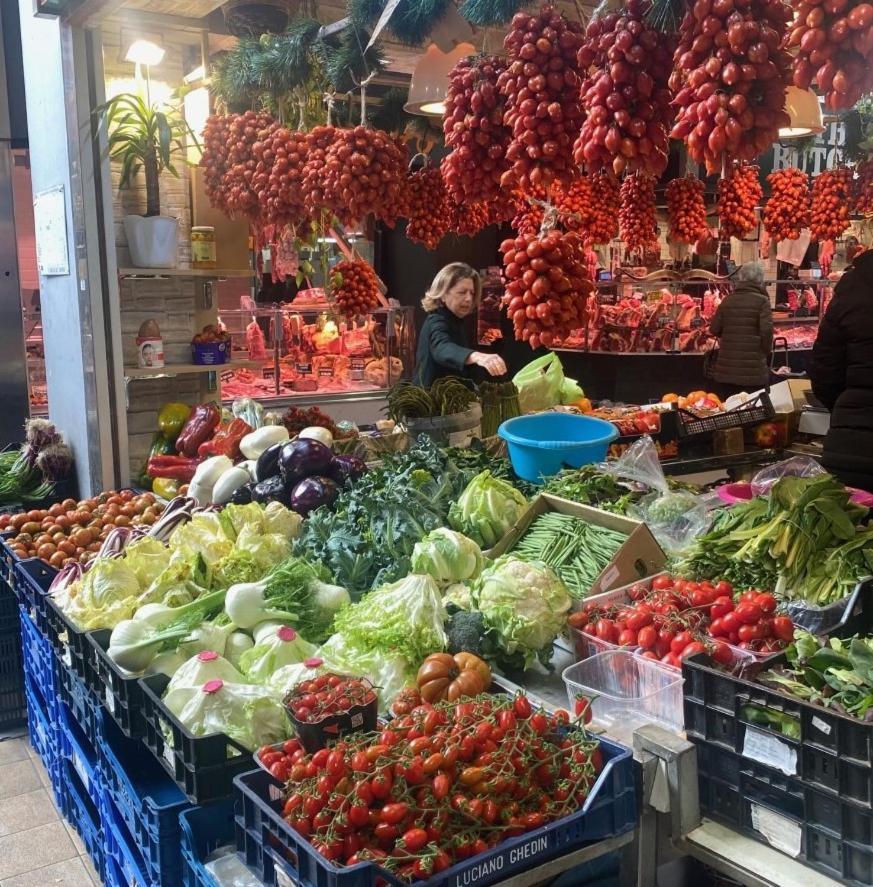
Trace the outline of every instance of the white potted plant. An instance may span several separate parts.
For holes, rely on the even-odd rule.
[[[159,175],[165,170],[177,178],[179,174],[172,161],[176,156],[184,156],[186,137],[196,138],[185,120],[180,107],[167,106],[162,109],[148,99],[134,93],[121,93],[94,110],[95,117],[106,122],[108,133],[107,156],[121,164],[119,191],[127,188],[141,168],[144,174],[146,195],[146,215],[126,215],[123,220],[133,266],[147,268],[174,268],[177,264],[179,219],[160,215]]]

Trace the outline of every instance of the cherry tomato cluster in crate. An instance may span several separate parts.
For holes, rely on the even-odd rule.
[[[407,881],[426,879],[459,861],[488,851],[505,839],[528,832],[573,813],[583,805],[603,765],[599,745],[581,730],[566,729],[570,716],[565,710],[549,714],[533,708],[526,696],[506,697],[483,695],[456,703],[423,704],[413,691],[406,691],[395,706],[396,718],[378,734],[357,734],[308,756],[294,738],[277,749],[266,747],[257,752],[261,762],[278,779],[287,783],[283,814],[287,823],[332,863],[351,866],[368,859]]]
[[[355,708],[373,703],[376,698],[375,691],[369,682],[361,678],[346,678],[333,674],[325,674],[298,684],[288,696],[286,703],[297,720],[304,723],[317,723],[329,715],[344,714]]]
[[[683,658],[707,651],[718,664],[729,665],[735,660],[732,646],[754,653],[774,653],[780,651],[793,637],[794,625],[789,617],[775,615],[776,599],[768,592],[747,589],[734,603],[734,588],[728,581],[698,582],[663,575],[653,578],[650,589],[644,582],[631,587],[628,592],[629,602],[600,603],[594,600],[587,602],[580,611],[571,614],[568,620],[570,627],[610,644],[640,649],[644,657],[678,668]]]

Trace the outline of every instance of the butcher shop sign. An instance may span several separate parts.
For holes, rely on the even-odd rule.
[[[843,119],[825,122],[825,130],[812,140],[808,139],[787,141],[775,144],[772,153],[761,156],[761,172],[765,177],[769,172],[795,166],[814,178],[827,169],[834,169],[845,161],[846,125]]]

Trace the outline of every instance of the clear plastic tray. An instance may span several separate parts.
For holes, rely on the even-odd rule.
[[[683,702],[681,673],[637,656],[631,651],[615,650],[598,654],[568,667],[561,675],[566,686],[571,713],[574,709],[577,694],[592,699],[592,720],[602,727],[607,735],[625,744],[632,745],[634,730],[647,723],[658,723],[668,729],[680,731],[684,728]]]

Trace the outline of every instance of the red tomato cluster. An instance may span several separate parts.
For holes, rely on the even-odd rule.
[[[873,4],[854,0],[792,0],[791,5],[796,14],[787,41],[789,47],[798,47],[793,77],[796,86],[806,90],[814,80],[819,92],[825,96],[826,107],[830,110],[851,109],[862,96],[873,88]]]
[[[365,261],[344,261],[336,265],[333,270],[337,284],[333,287],[332,296],[339,310],[347,317],[355,317],[366,313],[380,304],[380,291],[377,277],[373,269]]]
[[[446,189],[439,169],[428,167],[417,171],[408,176],[408,223],[406,229],[406,235],[410,240],[424,244],[429,249],[435,249],[447,232],[451,221],[448,210]]]
[[[810,226],[810,194],[807,174],[796,168],[790,167],[772,172],[768,177],[771,193],[762,213],[762,219],[765,230],[774,241],[799,239],[801,230]]]
[[[618,217],[620,205],[620,186],[618,180],[607,172],[603,171],[589,176],[593,191],[593,200],[591,217],[585,227],[585,239],[588,244],[605,244],[618,236],[619,230]]]
[[[848,167],[832,170],[825,170],[814,181],[812,191],[812,202],[810,222],[810,229],[813,239],[818,241],[829,240],[837,240],[850,226],[850,208],[853,184],[853,172]]]
[[[663,174],[667,163],[669,126],[672,120],[671,96],[667,83],[671,67],[672,40],[646,24],[645,17],[651,6],[650,0],[627,0],[621,12],[613,11],[592,20],[587,27],[585,44],[580,48],[577,59],[580,72],[595,69],[583,83],[581,96],[586,118],[574,147],[574,157],[578,165],[585,164],[589,172],[607,168],[619,175],[626,171],[639,171],[656,176]]]
[[[675,53],[670,85],[674,92],[678,118],[670,137],[685,140],[691,157],[699,163],[705,162],[709,173],[720,171],[724,154],[736,159],[752,160],[769,147],[777,137],[780,126],[787,126],[790,120],[785,112],[785,88],[790,82],[790,57],[781,47],[791,13],[781,0],[695,0],[680,26],[680,41]]]
[[[855,169],[858,177],[855,183],[855,197],[854,206],[856,214],[865,215],[873,213],[873,160],[868,159],[859,163]]]
[[[735,164],[727,176],[719,180],[717,211],[722,236],[742,238],[754,229],[757,223],[756,208],[763,198],[763,192],[758,178],[759,166],[751,164]]]
[[[447,198],[447,205],[449,224],[448,230],[454,234],[471,237],[476,235],[491,223],[488,206],[484,204],[471,204],[459,203],[449,194]]]
[[[578,97],[580,83],[576,57],[582,38],[580,24],[566,19],[551,6],[544,6],[538,15],[516,14],[504,42],[510,65],[498,77],[498,89],[506,99],[504,123],[511,131],[511,140],[506,150],[506,158],[510,166],[501,179],[502,186],[519,186],[526,191],[530,185],[549,186],[554,180],[567,181],[574,173],[572,145],[581,124],[582,109]]]
[[[704,196],[705,184],[695,177],[689,176],[670,181],[666,189],[666,197],[671,239],[686,244],[694,243],[709,232],[706,219],[706,208]]]
[[[656,181],[653,177],[639,173],[634,173],[623,180],[620,193],[619,225],[622,239],[625,243],[628,250],[632,252],[649,248],[658,238],[655,189]]]
[[[514,239],[507,239],[500,246],[508,285],[504,299],[508,315],[513,322],[516,339],[528,342],[535,350],[540,344],[550,347],[584,325],[587,298],[593,287],[588,279],[584,244],[578,235],[553,229],[543,236],[529,237],[520,235]]]
[[[776,601],[772,594],[755,590],[743,592],[735,606],[733,585],[725,581],[700,583],[665,575],[654,577],[650,588],[641,583],[629,589],[630,603],[599,604],[595,601],[587,602],[580,611],[571,614],[568,620],[571,627],[611,644],[641,649],[645,658],[655,659],[673,667],[679,667],[682,658],[707,651],[718,664],[729,665],[735,658],[730,646],[754,652],[778,652],[793,638],[793,624],[788,617],[774,615]]]
[[[481,56],[461,59],[451,71],[443,125],[446,148],[450,151],[442,162],[442,170],[447,188],[458,202],[486,203],[497,197],[501,190],[500,180],[508,165],[505,155],[511,135],[503,123],[503,98],[497,90],[497,79],[506,66],[504,61],[494,56]]]
[[[307,215],[302,187],[303,172],[308,150],[308,136],[304,133],[291,131],[277,123],[273,123],[261,134],[261,138],[253,147],[253,154],[257,160],[253,185],[261,207],[260,214],[262,222],[280,227],[289,224],[297,226],[305,221]]]
[[[598,743],[581,731],[564,731],[570,715],[564,710],[551,715],[534,709],[522,694],[513,698],[482,695],[461,703],[420,704],[377,734],[357,734],[308,756],[292,739],[281,750],[260,749],[259,756],[278,778],[287,775],[287,793],[282,814],[290,826],[331,862],[349,866],[369,860],[406,881],[424,880],[458,862],[488,851],[506,839],[529,832],[572,813],[583,804],[603,765]]]
[[[377,697],[371,683],[362,678],[349,678],[334,674],[324,674],[296,685],[286,698],[286,705],[297,720],[304,723],[317,723],[329,715],[345,714],[355,708],[373,703]]]

